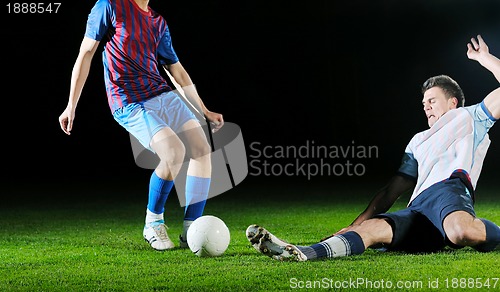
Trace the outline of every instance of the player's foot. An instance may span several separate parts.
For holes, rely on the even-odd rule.
[[[189,247],[187,241],[187,239],[185,239],[181,236],[183,235],[179,235],[180,248],[187,248]]]
[[[181,234],[179,236],[180,247],[183,248],[189,248],[189,246],[187,242],[187,233],[191,224],[193,223],[193,220],[186,220],[186,218],[183,222],[183,230]]]
[[[278,238],[262,227],[254,224],[249,226],[246,231],[246,235],[248,239],[254,248],[258,251],[265,255],[277,260],[286,261],[306,261],[307,257],[294,245],[288,243]]]
[[[161,251],[174,248],[174,244],[168,236],[167,231],[167,226],[165,225],[163,220],[159,220],[161,221],[156,221],[145,225],[143,232],[144,239],[150,244],[152,248],[156,250]]]

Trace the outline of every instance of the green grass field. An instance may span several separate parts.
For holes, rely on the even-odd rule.
[[[385,253],[370,249],[360,256],[301,263],[278,262],[260,254],[251,247],[245,236],[247,225],[258,223],[289,242],[305,245],[315,243],[324,236],[349,224],[365,207],[374,191],[382,185],[360,184],[338,187],[328,184],[301,183],[301,188],[287,183],[270,186],[249,181],[230,191],[208,201],[205,212],[223,218],[231,232],[231,244],[223,256],[215,258],[199,258],[186,249],[176,249],[165,252],[157,252],[151,249],[142,238],[146,196],[141,187],[122,189],[122,197],[109,187],[88,185],[79,191],[55,185],[41,185],[37,191],[15,192],[11,189],[3,190],[5,198],[9,192],[15,197],[4,201],[0,208],[0,291],[265,291],[290,290],[303,287],[332,288],[346,284],[349,290],[376,290],[400,286],[409,291],[421,290],[450,290],[454,288],[485,288],[488,284],[491,291],[500,290],[500,253],[479,253],[469,248],[450,250],[434,254],[421,254]],[[496,199],[493,190],[483,190],[476,206],[478,215],[500,223],[500,198]],[[181,231],[183,210],[179,205],[176,196],[172,194],[167,203],[168,231],[175,244]],[[393,208],[403,208],[408,200],[402,197]]]

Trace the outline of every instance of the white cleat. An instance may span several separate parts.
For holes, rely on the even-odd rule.
[[[174,248],[174,244],[168,236],[167,231],[168,227],[165,225],[163,220],[159,220],[161,221],[156,221],[145,225],[143,232],[144,239],[150,244],[152,248],[158,251],[162,251]]]
[[[261,253],[274,259],[284,261],[306,261],[307,257],[294,245],[288,243],[278,238],[264,228],[260,226],[254,224],[249,226],[246,231],[247,238],[255,249]]]

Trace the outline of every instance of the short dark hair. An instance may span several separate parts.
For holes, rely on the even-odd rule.
[[[431,77],[424,82],[422,86],[422,95],[429,89],[433,87],[437,87],[441,88],[444,92],[447,98],[456,97],[458,101],[457,108],[465,106],[465,99],[464,94],[461,88],[457,82],[449,76],[445,75],[436,75],[438,76]]]

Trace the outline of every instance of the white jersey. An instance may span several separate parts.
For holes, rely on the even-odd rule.
[[[448,179],[453,174],[459,172],[464,174],[471,186],[475,189],[490,142],[488,131],[496,121],[482,102],[471,106],[451,110],[444,114],[430,129],[417,133],[411,140],[407,146],[399,172],[417,179],[416,186],[409,202],[410,203],[422,192],[435,183]]]

